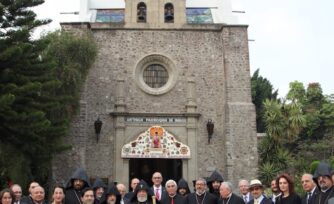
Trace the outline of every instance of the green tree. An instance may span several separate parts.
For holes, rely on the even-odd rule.
[[[296,81],[292,82],[290,82],[289,87],[290,89],[286,97],[287,99],[292,101],[294,102],[299,101],[297,102],[303,103],[305,98],[305,88],[303,84],[303,83]]]
[[[297,177],[304,172],[310,172],[314,170],[315,163],[311,164],[312,161],[330,160],[334,153],[334,104],[333,95],[327,96],[323,96],[321,87],[319,83],[313,83],[309,84],[306,91],[302,83],[295,81],[290,84],[290,89],[285,100],[280,101],[268,100],[264,101],[264,106],[265,110],[264,119],[266,123],[266,129],[267,137],[262,140],[259,146],[260,166],[259,170],[260,178],[268,179],[268,177],[278,171],[283,171],[292,173]]]
[[[96,46],[88,36],[76,38],[72,36],[65,36],[59,33],[35,40],[31,39],[31,33],[34,28],[46,24],[50,20],[36,20],[34,12],[29,8],[41,4],[45,1],[39,0],[13,1],[0,0],[0,175],[2,179],[0,185],[3,186],[7,178],[24,186],[32,179],[37,180],[43,183],[48,180],[50,171],[52,155],[68,147],[62,143],[61,138],[66,135],[70,120],[77,109],[80,88],[96,55]],[[56,50],[62,52],[66,56],[56,55]],[[65,44],[64,49],[60,50],[59,46]]]
[[[45,48],[45,44],[38,40],[31,40],[31,31],[38,26],[46,24],[50,20],[36,20],[34,12],[28,8],[42,4],[45,1],[39,0],[15,1],[0,0],[0,104],[2,105],[0,111],[0,140],[2,148],[7,147],[7,149],[14,153],[9,155],[3,154],[0,156],[7,157],[5,165],[1,168],[7,168],[9,158],[25,161],[26,166],[25,171],[17,172],[14,167],[9,171],[5,169],[0,170],[13,179],[19,179],[19,177],[31,178],[34,173],[43,176],[45,175],[37,170],[38,162],[49,156],[44,150],[51,145],[47,141],[47,133],[51,125],[50,121],[41,107],[49,104],[50,101],[45,101],[44,98],[49,93],[48,89],[55,86],[59,83],[51,78],[53,65],[47,61],[40,59],[40,54]]]
[[[272,85],[269,80],[259,75],[259,69],[257,69],[253,74],[251,78],[251,86],[252,102],[254,103],[256,110],[256,116],[257,132],[265,132],[265,123],[263,117],[264,111],[263,102],[267,99],[273,99],[273,100],[277,99],[278,91],[279,90],[274,90]]]

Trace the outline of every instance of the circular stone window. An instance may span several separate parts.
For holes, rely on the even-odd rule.
[[[156,54],[154,54],[145,57],[138,62],[134,73],[134,77],[136,80],[137,84],[141,89],[147,93],[154,95],[158,95],[163,94],[169,91],[176,83],[176,76],[177,78],[176,69],[174,63],[168,58],[164,56]]]

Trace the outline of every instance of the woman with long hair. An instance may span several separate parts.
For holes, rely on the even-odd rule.
[[[0,191],[0,204],[13,204],[14,202],[15,196],[14,198],[14,194],[9,188],[5,188],[7,189],[2,189],[4,190]]]
[[[281,195],[280,196],[276,198],[276,200],[275,204],[301,204],[301,199],[294,191],[294,183],[292,179],[288,174],[284,173],[284,174],[279,175],[276,180],[276,183],[279,188]]]

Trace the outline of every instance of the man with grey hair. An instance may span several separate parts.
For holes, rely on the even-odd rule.
[[[303,197],[302,198],[302,204],[315,204],[315,198],[319,191],[317,188],[316,184],[313,180],[313,175],[306,173],[302,175],[301,181],[303,189],[306,193],[307,194]]]
[[[253,199],[249,191],[249,182],[247,180],[243,179],[239,181],[239,190],[241,198],[243,199],[245,203],[247,203],[251,200]]]
[[[33,182],[30,182],[28,190],[29,191],[29,195],[27,196],[23,196],[20,201],[20,203],[27,203],[31,202],[31,199],[32,191],[35,187],[39,186],[39,183],[35,181],[31,181]]]
[[[119,182],[116,186],[118,191],[119,191],[120,195],[121,195],[121,199],[120,203],[123,204],[128,202],[130,200],[124,199],[124,197],[126,193],[126,186],[124,184],[120,183]]]
[[[224,204],[244,204],[244,202],[242,198],[232,192],[233,187],[231,183],[229,182],[222,182],[220,186],[220,196],[219,203]]]
[[[177,183],[173,180],[168,180],[165,185],[166,190],[167,194],[167,195],[162,201],[161,199],[161,204],[185,204],[185,198],[177,193]]]
[[[207,191],[207,184],[205,179],[201,178],[200,178],[196,180],[195,185],[195,192],[188,195],[186,199],[186,204],[218,204],[218,198],[208,192]]]
[[[31,192],[31,199],[27,202],[25,203],[30,204],[46,204],[45,197],[45,193],[44,188],[40,186],[37,186],[33,188]]]

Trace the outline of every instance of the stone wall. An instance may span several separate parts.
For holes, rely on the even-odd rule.
[[[69,143],[73,145],[73,149],[62,154],[54,162],[54,174],[57,179],[60,175],[70,177],[70,172],[80,165],[87,169],[89,176],[107,178],[118,181],[113,174],[115,162],[114,151],[115,145],[125,145],[115,143],[115,122],[109,114],[114,111],[116,87],[116,82],[118,78],[124,79],[126,92],[125,96],[126,112],[135,113],[181,114],[186,113],[187,96],[187,79],[192,78],[195,82],[195,90],[198,118],[195,138],[186,138],[187,127],[170,127],[169,131],[179,136],[179,140],[185,143],[190,140],[196,140],[197,148],[191,155],[197,158],[197,175],[205,177],[210,175],[213,170],[221,171],[224,177],[236,184],[239,178],[251,179],[256,175],[257,167],[257,151],[255,119],[255,110],[251,101],[247,26],[211,26],[209,30],[198,26],[188,26],[183,29],[127,29],[121,28],[97,29],[96,25],[92,25],[92,32],[99,49],[97,59],[90,71],[82,95],[80,114],[73,122]],[[133,73],[138,62],[144,57],[151,54],[157,54],[165,56],[172,60],[178,70],[177,83],[170,91],[162,95],[151,95],[146,93],[137,86]],[[148,128],[148,124],[140,127],[131,127],[125,128],[125,142],[131,141],[142,131]],[[96,142],[93,124],[99,115],[103,123],[100,141]],[[214,134],[210,144],[208,144],[206,125],[207,119],[212,119],[215,125]],[[66,163],[67,169],[59,168]],[[70,24],[66,24],[66,29],[71,29]],[[72,29],[83,29],[77,26]],[[196,178],[187,178],[189,181]]]

